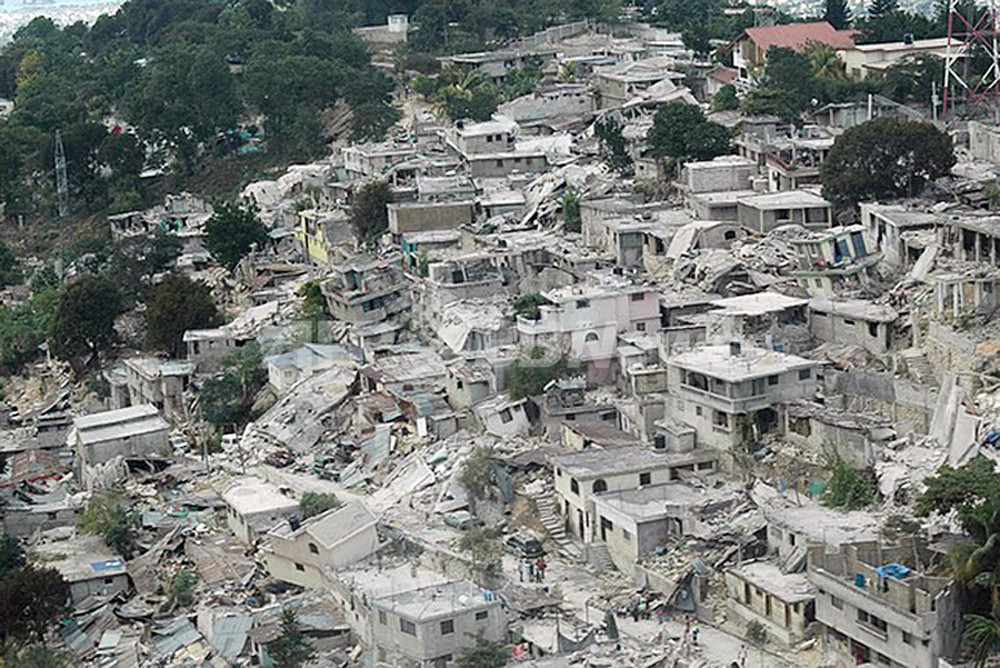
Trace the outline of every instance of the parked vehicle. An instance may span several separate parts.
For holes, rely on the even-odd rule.
[[[526,535],[515,535],[508,538],[504,544],[506,549],[516,555],[523,558],[536,558],[544,554],[544,550],[540,541],[532,536]]]
[[[471,528],[476,525],[476,519],[469,511],[461,510],[449,514],[445,516],[445,523],[450,526],[463,531]]]

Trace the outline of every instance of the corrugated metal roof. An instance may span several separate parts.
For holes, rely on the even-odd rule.
[[[157,653],[162,656],[169,657],[179,650],[201,639],[201,635],[190,621],[186,618],[180,617],[159,626],[153,626],[151,641]]]
[[[209,642],[219,655],[228,660],[232,660],[241,654],[253,621],[251,616],[239,613],[232,613],[214,620],[212,627],[212,634]]]

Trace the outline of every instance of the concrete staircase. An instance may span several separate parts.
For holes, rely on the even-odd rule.
[[[912,379],[921,385],[936,386],[937,382],[935,378],[934,371],[923,350],[914,348],[910,348],[901,352],[901,356],[905,362],[907,371]]]
[[[579,560],[582,556],[582,552],[570,539],[565,529],[563,520],[557,511],[555,498],[551,494],[534,498],[539,521],[545,527],[550,539],[556,544],[558,553],[569,558]]]
[[[587,561],[598,569],[599,572],[606,572],[615,570],[616,568],[612,560],[607,546],[604,542],[594,541],[587,545]]]

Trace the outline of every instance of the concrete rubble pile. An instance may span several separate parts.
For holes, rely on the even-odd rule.
[[[232,272],[215,264],[201,242],[211,206],[190,195],[170,196],[162,206],[109,218],[114,239],[128,238],[167,222],[185,245],[177,270],[206,282],[230,318],[224,325],[185,332],[180,360],[119,349],[107,361],[100,394],[56,361],[40,362],[3,384],[0,446],[8,465],[0,478],[3,529],[23,542],[31,562],[54,564],[70,584],[73,602],[56,641],[88,666],[271,666],[285,611],[292,611],[322,666],[451,666],[480,639],[498,643],[519,665],[545,667],[718,667],[882,664],[929,666],[957,660],[958,589],[943,562],[959,528],[953,517],[916,518],[915,504],[941,466],[1000,459],[1000,220],[974,206],[978,186],[995,177],[969,147],[955,173],[917,199],[861,203],[859,217],[839,218],[819,187],[819,165],[848,117],[846,107],[824,108],[798,129],[772,117],[740,117],[732,156],[665,166],[646,138],[657,110],[674,101],[709,109],[709,90],[740,75],[739,69],[702,67],[674,33],[632,22],[610,36],[584,23],[556,27],[496,51],[443,56],[442,66],[502,81],[512,69],[543,63],[536,91],[505,103],[487,122],[449,121],[417,97],[407,99],[407,122],[386,142],[336,143],[331,156],[243,189],[270,229],[268,244],[252,250]],[[376,179],[391,186],[384,231],[362,244],[353,235],[349,202]],[[594,123],[619,122],[632,172],[611,170]],[[102,541],[101,511],[118,517],[129,540]],[[740,39],[763,39],[762,25]]]

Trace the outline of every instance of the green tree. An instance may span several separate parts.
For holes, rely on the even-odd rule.
[[[828,467],[831,475],[823,501],[828,507],[841,508],[847,510],[855,510],[867,507],[874,502],[877,488],[874,473],[869,469],[855,469],[838,456],[833,458]]]
[[[927,182],[948,175],[956,160],[950,136],[930,123],[900,121],[889,117],[881,117],[847,130],[837,139],[821,169],[824,196],[839,206],[852,206],[859,201],[918,195]]]
[[[361,243],[371,246],[388,228],[388,214],[387,205],[394,201],[392,190],[388,182],[383,180],[377,180],[364,185],[355,193],[350,212],[352,225],[356,236]]]
[[[13,640],[22,641],[44,640],[47,627],[62,616],[67,611],[70,598],[70,587],[57,570],[52,568],[39,568],[29,565],[10,572],[0,582],[0,634],[5,645]]]
[[[266,227],[261,223],[256,206],[252,204],[243,207],[232,203],[224,202],[215,206],[213,214],[205,223],[205,247],[216,260],[231,270],[254,248],[261,249],[265,246],[269,239]]]
[[[623,134],[621,124],[611,116],[597,120],[594,125],[594,132],[600,143],[600,149],[601,159],[612,169],[619,174],[628,176],[633,171],[633,160],[628,151],[627,144]]]
[[[660,108],[655,115],[647,139],[654,155],[663,158],[669,158],[679,163],[694,160],[707,160],[731,152],[731,136],[729,131],[721,125],[708,121],[700,108],[681,102],[671,102]]]
[[[714,95],[712,102],[713,109],[717,111],[730,110],[735,110],[739,108],[740,101],[737,95],[736,87],[732,84],[726,84],[720,88],[718,92]]]
[[[809,56],[805,53],[782,47],[773,47],[767,51],[767,61],[764,69],[763,88],[785,92],[799,113],[810,107],[812,100],[821,96]]]
[[[513,311],[515,316],[520,316],[534,320],[538,320],[540,313],[539,306],[550,303],[548,299],[538,293],[526,293],[518,296],[513,303]]]
[[[849,8],[846,0],[825,0],[824,11],[824,20],[829,23],[836,29],[841,30],[849,28],[852,20],[852,14]]]
[[[570,370],[565,355],[552,359],[544,349],[536,347],[529,351],[527,357],[521,357],[514,361],[509,369],[508,391],[512,399],[516,400],[541,394],[547,384],[553,380],[570,375]]]
[[[873,0],[868,10],[868,16],[871,18],[877,18],[882,17],[899,10],[899,0]]]
[[[303,297],[303,301],[300,311],[301,316],[308,324],[308,341],[320,343],[320,325],[329,318],[329,314],[326,301],[320,286],[321,281],[315,280],[306,283],[299,291],[299,295]]]
[[[493,531],[479,527],[473,527],[464,532],[459,541],[459,548],[469,553],[471,557],[471,566],[481,585],[488,586],[502,573],[502,548]]]
[[[8,651],[2,660],[7,662],[7,665],[18,668],[69,668],[74,662],[74,658],[67,653],[46,645],[39,642],[31,644],[25,647],[15,646]]]
[[[84,276],[67,286],[60,297],[58,306],[51,323],[49,342],[52,353],[61,359],[70,361],[78,373],[91,361],[95,360],[101,352],[108,349],[115,342],[114,322],[123,309],[121,294],[116,284],[105,276]]]
[[[21,366],[39,355],[41,346],[45,343],[60,300],[60,293],[57,289],[47,288],[37,293],[27,302],[6,307],[0,307],[0,366],[10,372],[17,371]]]
[[[301,630],[296,613],[291,608],[287,608],[282,611],[281,622],[281,634],[267,648],[267,652],[278,668],[300,668],[310,661],[315,657],[315,650],[311,643]]]
[[[962,636],[962,643],[972,655],[973,665],[977,668],[984,668],[992,658],[1000,655],[1000,621],[995,617],[976,614],[969,614],[964,616],[964,626]]]
[[[461,651],[458,656],[456,664],[458,668],[500,668],[509,664],[511,654],[502,642],[487,639],[481,630],[476,633],[474,646]]]
[[[263,352],[257,342],[251,342],[235,350],[225,357],[221,372],[203,382],[199,392],[198,404],[203,419],[220,430],[241,425],[249,420],[254,398],[266,382],[266,373],[263,369]]]
[[[319,112],[337,100],[337,88],[348,75],[340,63],[332,63],[317,55],[289,53],[285,47],[270,43],[256,51],[247,64],[243,79],[245,95],[251,107],[266,116],[265,126],[271,136],[274,150],[280,153],[286,152],[296,155],[308,155],[323,146]]]
[[[158,231],[152,234],[132,236],[114,243],[108,256],[95,270],[114,280],[122,294],[127,306],[146,301],[156,276],[173,267],[182,250],[182,245],[179,237],[166,231]],[[107,243],[104,239],[97,240],[102,252]]]
[[[207,139],[217,132],[234,126],[241,110],[234,80],[222,56],[208,46],[194,45],[179,40],[164,46],[156,52],[126,97],[128,116],[144,136],[154,141],[167,141],[177,152],[179,158],[188,171],[192,170],[196,161],[198,143]]]
[[[860,32],[855,38],[856,43],[877,43],[901,41],[908,35],[912,35],[914,39],[921,39],[933,37],[943,37],[946,33],[945,27],[936,23],[922,14],[903,11],[899,9],[878,14],[869,14],[866,18],[855,21],[854,27]]]
[[[5,533],[0,536],[0,580],[14,570],[23,567],[26,563],[26,559],[24,551],[18,539],[14,536],[10,534]]]
[[[846,73],[844,65],[834,48],[827,45],[814,45],[807,49],[806,55],[812,72],[819,78],[830,80],[842,80],[846,79]]]
[[[573,188],[567,188],[564,193],[562,200],[563,222],[564,231],[569,232],[580,232],[582,227],[582,222],[580,208],[580,196]]]
[[[22,274],[20,270],[17,256],[14,253],[1,239],[0,242],[0,287],[17,284],[22,280]]]
[[[233,374],[224,372],[204,380],[199,390],[198,397],[198,405],[202,419],[214,426],[221,431],[243,422],[248,416],[248,407],[239,399],[241,391],[239,380]]]
[[[458,480],[467,491],[473,500],[482,500],[491,496],[491,490],[496,482],[495,463],[494,454],[491,448],[483,446],[477,446],[465,459],[460,470]]]
[[[148,342],[153,347],[165,351],[173,357],[182,357],[184,352],[183,334],[186,330],[208,328],[216,325],[218,321],[218,313],[209,288],[204,284],[184,276],[169,276],[153,288],[145,312]]]
[[[198,576],[195,572],[185,569],[181,569],[175,573],[170,583],[170,602],[172,606],[179,607],[187,607],[193,604],[195,600],[194,591],[195,586],[198,580]]]
[[[789,123],[801,122],[802,107],[799,98],[790,91],[764,87],[752,90],[744,96],[740,103],[740,107],[744,114],[749,116],[774,115]]]
[[[1000,476],[993,461],[980,455],[958,469],[945,465],[933,476],[925,480],[926,489],[918,499],[915,509],[918,516],[954,513],[961,527],[971,539],[971,543],[956,546],[951,553],[954,576],[968,594],[966,624],[962,638],[963,643],[972,654],[975,665],[981,666],[1000,649]]]
[[[880,94],[900,103],[916,102],[927,103],[931,101],[935,86],[942,82],[944,70],[944,62],[941,58],[927,54],[910,55],[889,67],[876,82]]]
[[[135,531],[138,525],[138,519],[131,505],[120,491],[106,491],[95,495],[90,500],[84,512],[78,519],[78,527],[82,532],[101,536],[105,543],[126,559],[131,559],[136,550]]]
[[[341,503],[335,494],[327,493],[307,492],[302,495],[299,504],[300,512],[304,520],[321,514],[329,510],[341,507]]]

